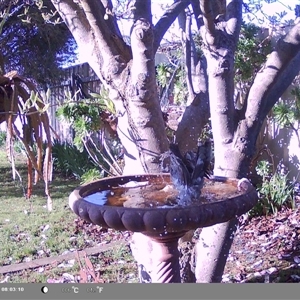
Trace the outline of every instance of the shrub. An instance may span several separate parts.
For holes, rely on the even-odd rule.
[[[84,184],[89,183],[96,180],[101,179],[103,176],[103,172],[100,172],[98,169],[94,168],[95,169],[91,169],[84,173],[81,177],[81,184]]]
[[[6,132],[4,131],[0,131],[0,147],[4,146],[6,141]]]
[[[271,164],[267,161],[260,161],[256,168],[257,174],[262,177],[262,181],[258,187],[259,202],[253,209],[250,214],[255,215],[268,214],[270,213],[275,214],[285,206],[294,208],[294,199],[293,195],[294,191],[294,184],[289,181],[287,177],[288,174],[281,174],[276,170],[272,175],[271,168]]]
[[[66,142],[62,143],[56,140],[53,143],[52,153],[53,157],[53,163],[54,171],[58,172],[62,174],[67,177],[73,176],[77,179],[81,179],[82,176],[91,169],[97,168],[90,158],[89,155],[85,149],[81,151],[74,145]]]

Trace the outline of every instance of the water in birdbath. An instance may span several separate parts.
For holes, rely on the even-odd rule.
[[[150,177],[145,181],[131,181],[121,185],[109,187],[98,192],[83,196],[84,200],[98,205],[121,206],[135,208],[169,208],[190,205],[200,205],[204,203],[220,201],[233,197],[241,193],[237,190],[236,182],[228,180],[224,181],[212,180],[206,180],[202,189],[200,198],[194,200],[189,203],[185,203],[179,195],[180,192],[174,186],[172,182],[164,177],[156,176],[158,177]]]

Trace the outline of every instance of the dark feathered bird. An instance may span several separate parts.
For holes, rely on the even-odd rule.
[[[188,151],[183,157],[180,152],[177,144],[170,144],[170,150],[168,154],[170,158],[170,172],[171,178],[175,187],[179,190],[179,196],[181,204],[186,204],[190,203],[199,199],[204,182],[204,178],[209,176],[209,167],[211,159],[211,144],[209,140],[204,143],[199,144],[196,152]]]

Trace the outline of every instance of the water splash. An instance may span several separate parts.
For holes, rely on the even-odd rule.
[[[204,178],[208,177],[209,171],[209,167],[211,159],[211,145],[210,141],[206,141],[205,143],[199,144],[196,152],[192,151],[189,151],[183,156],[180,152],[178,145],[173,143],[170,144],[170,150],[162,155],[163,162],[168,157],[170,161],[169,166],[169,170],[174,187],[179,191],[179,197],[178,204],[184,206],[189,205],[199,200],[204,183]]]

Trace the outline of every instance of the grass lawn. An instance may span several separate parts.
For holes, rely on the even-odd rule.
[[[105,230],[93,225],[88,224],[78,219],[68,206],[68,196],[75,187],[79,185],[78,181],[55,176],[50,189],[53,205],[53,212],[48,212],[46,208],[46,199],[42,180],[34,187],[32,198],[28,200],[24,197],[23,189],[18,179],[15,182],[12,178],[11,168],[7,160],[4,150],[0,148],[0,238],[1,242],[0,255],[0,267],[7,265],[25,262],[40,258],[56,256],[64,254],[68,251],[80,250],[97,245],[97,243],[105,243],[122,238],[122,233]],[[103,252],[90,258],[95,267],[101,274],[101,279],[105,282],[126,282],[130,280],[135,281],[136,275],[136,268],[130,253],[128,246],[122,246],[116,249]],[[58,266],[44,266],[34,269],[28,269],[12,273],[0,274],[0,282],[4,280],[8,282],[45,282],[49,279],[61,278],[66,273],[72,276],[79,275],[79,267],[77,260]],[[23,185],[26,189],[26,166],[24,157],[18,156],[17,167],[24,181]]]

